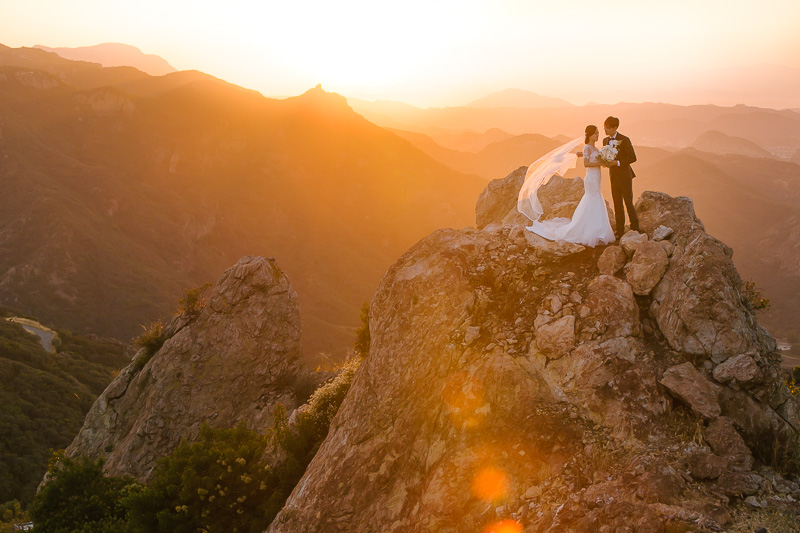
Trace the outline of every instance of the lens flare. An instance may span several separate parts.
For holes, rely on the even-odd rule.
[[[483,467],[477,474],[473,480],[472,486],[473,494],[479,498],[486,501],[495,501],[504,497],[508,488],[508,477],[506,473],[495,467]]]
[[[491,525],[486,528],[483,533],[521,533],[522,529],[523,529],[521,524],[514,520],[508,519]]]

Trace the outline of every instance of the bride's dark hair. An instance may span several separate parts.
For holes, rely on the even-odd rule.
[[[585,144],[588,144],[589,142],[590,137],[595,134],[598,130],[597,126],[593,125],[588,125],[585,129]]]

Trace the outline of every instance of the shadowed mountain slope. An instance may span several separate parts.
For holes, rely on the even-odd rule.
[[[341,96],[314,89],[298,97],[277,101],[198,73],[175,73],[161,78],[116,75],[96,65],[70,62],[40,50],[3,48],[0,53],[3,62],[34,63],[40,68],[3,66],[0,70],[0,117],[2,128],[0,179],[6,192],[0,199],[0,300],[76,329],[129,338],[142,324],[168,313],[183,289],[211,281],[242,255],[278,256],[293,281],[301,303],[307,355],[341,350],[350,343],[361,303],[368,301],[383,271],[400,252],[435,228],[470,224],[473,199],[484,184],[437,163],[397,136],[374,125],[352,111]],[[115,80],[114,86],[85,88],[106,78]]]

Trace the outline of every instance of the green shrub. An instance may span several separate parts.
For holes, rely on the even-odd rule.
[[[763,298],[761,292],[756,286],[754,282],[746,281],[744,284],[743,293],[751,305],[754,310],[767,310],[771,307],[771,303],[769,299]]]
[[[158,461],[151,480],[143,487],[130,478],[102,477],[102,460],[58,458],[51,462],[50,479],[36,498],[32,513],[38,532],[127,533],[263,532],[283,506],[327,435],[332,421],[349,390],[362,358],[356,356],[344,361],[334,378],[316,389],[299,412],[293,425],[289,424],[285,408],[279,404],[275,407],[273,427],[264,436],[250,431],[242,423],[232,429],[213,429],[203,424],[196,442],[181,444],[168,456]],[[283,451],[271,466],[264,463],[267,449]],[[156,346],[155,342],[144,340],[138,345],[144,348]],[[150,336],[163,337],[163,330]]]
[[[134,369],[136,372],[140,371],[162,346],[167,339],[163,322],[159,320],[151,323],[148,327],[142,326],[144,331],[140,336],[134,339],[134,344],[137,348],[144,350],[136,356],[134,362]]]
[[[126,529],[126,510],[122,504],[123,499],[138,492],[141,487],[131,477],[118,477],[104,476],[102,471],[103,459],[93,461],[83,457],[71,459],[55,453],[48,468],[48,480],[36,496],[30,509],[31,517],[35,524],[37,533],[66,533],[70,532],[101,533],[118,533]]]
[[[289,426],[285,416],[285,409],[280,405],[274,416],[275,421],[271,436],[284,450],[287,454],[301,464],[303,471],[315,454],[328,433],[331,422],[350,388],[353,377],[361,362],[361,358],[353,357],[344,362],[338,373],[332,380],[318,388],[311,396],[307,404],[302,407],[297,417],[294,427]]]
[[[158,461],[152,480],[143,490],[127,498],[125,505],[129,508],[130,528],[132,532],[150,533],[239,532],[263,532],[278,511],[268,512],[270,492],[276,488],[276,477],[270,468],[259,463],[268,443],[267,438],[250,431],[242,423],[232,429],[212,429],[203,424],[197,442],[180,444],[171,455]]]

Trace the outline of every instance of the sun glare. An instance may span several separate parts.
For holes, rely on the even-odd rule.
[[[254,44],[263,49],[272,49],[280,45],[282,62],[299,74],[315,78],[320,82],[335,88],[364,89],[386,87],[399,83],[411,76],[419,76],[431,68],[435,59],[441,60],[448,52],[447,39],[438,12],[442,6],[413,0],[404,4],[358,1],[350,2],[346,14],[338,3],[321,3],[308,10],[304,4],[286,3],[280,6],[271,6],[270,17],[286,21],[287,25],[271,27],[272,31],[260,33],[260,37],[253,38]],[[427,10],[425,17],[419,15]]]
[[[480,499],[493,502],[502,499],[506,494],[509,482],[507,474],[504,471],[492,466],[488,466],[481,469],[476,475],[473,480],[472,486],[473,494]]]

